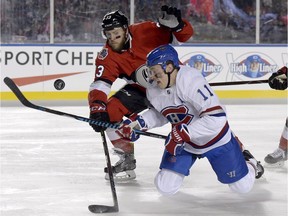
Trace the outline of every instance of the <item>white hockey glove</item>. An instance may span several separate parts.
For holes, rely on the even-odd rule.
[[[181,17],[181,11],[175,7],[170,7],[166,5],[163,5],[161,8],[162,13],[162,17],[158,18],[158,23],[162,26],[170,28],[171,30],[176,32],[181,31],[184,26],[184,23]]]

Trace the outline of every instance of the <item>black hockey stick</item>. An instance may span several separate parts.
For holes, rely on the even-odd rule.
[[[107,166],[109,177],[110,185],[113,198],[113,202],[114,204],[113,206],[99,205],[89,205],[88,208],[90,212],[95,213],[106,213],[117,212],[119,211],[119,207],[117,197],[116,191],[113,174],[110,158],[105,135],[104,131],[101,131],[101,135],[104,149],[104,154],[105,152]]]
[[[101,131],[101,135],[104,149],[104,152],[106,157],[107,167],[109,175],[110,184],[113,198],[114,205],[112,206],[100,205],[90,205],[88,208],[90,212],[96,213],[117,212],[119,211],[118,201],[117,198],[114,180],[113,175],[110,158],[104,131]],[[86,122],[94,122],[94,120],[78,116],[71,114],[58,111],[39,106],[36,105],[27,100],[25,97],[16,85],[10,78],[7,77],[3,79],[5,83],[12,91],[20,101],[23,105],[31,108],[58,115],[66,116],[67,117],[71,117],[78,120]],[[119,125],[108,123],[95,121],[97,125],[104,126],[108,126],[114,128],[118,128]]]
[[[8,86],[18,99],[24,106],[38,110],[50,113],[67,117],[73,118],[77,120],[85,122],[94,124],[100,126],[106,127],[113,128],[117,129],[119,126],[118,124],[114,124],[106,122],[98,121],[91,119],[75,115],[48,108],[36,105],[30,102],[23,94],[14,82],[13,80],[8,77],[5,77],[4,79],[4,83]]]
[[[235,85],[250,84],[255,84],[268,83],[268,80],[254,80],[250,81],[239,81],[223,82],[213,83],[209,83],[210,86],[220,86]]]
[[[119,124],[114,124],[112,123],[95,120],[88,118],[68,113],[63,112],[45,107],[36,105],[30,102],[23,94],[14,82],[13,80],[8,77],[4,77],[4,82],[11,90],[22,104],[27,107],[42,111],[57,115],[63,116],[76,119],[77,120],[93,124],[104,127],[117,129],[119,128]],[[158,134],[136,130],[135,131],[135,132],[141,135],[149,136],[150,137],[166,139],[166,136]]]
[[[4,82],[11,90],[23,105],[31,108],[50,113],[67,117],[73,118],[77,120],[93,124],[104,127],[117,129],[119,128],[119,124],[115,124],[107,122],[104,122],[80,116],[51,109],[41,106],[36,105],[30,102],[22,93],[14,82],[13,80],[8,77],[4,77]],[[253,84],[268,83],[268,80],[256,80],[254,81],[242,81],[215,83],[210,83],[211,86],[222,86],[228,85],[249,84]],[[156,138],[165,139],[168,137],[166,136],[149,132],[146,132],[138,130],[133,130],[137,133],[141,135],[152,137]]]

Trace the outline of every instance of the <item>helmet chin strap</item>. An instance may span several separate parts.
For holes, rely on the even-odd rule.
[[[178,68],[173,65],[173,68],[171,72],[167,72],[165,67],[164,71],[166,75],[167,73],[168,79],[167,86],[164,88],[169,88],[170,86],[171,79],[171,75],[174,71],[174,70]]]
[[[166,85],[165,89],[170,87],[171,73],[166,73],[168,77],[167,87]]]

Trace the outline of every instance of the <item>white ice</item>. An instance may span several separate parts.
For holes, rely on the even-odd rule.
[[[104,178],[103,169],[106,165],[102,142],[100,135],[94,132],[87,123],[64,117],[50,114],[21,106],[1,107],[1,216],[88,216],[93,214],[88,211],[88,205],[95,204],[112,205],[113,201],[109,183]],[[218,182],[215,175],[206,159],[198,160],[191,170],[191,174],[185,180],[179,193],[171,197],[162,197],[155,188],[153,183],[154,177],[157,172],[163,149],[163,140],[142,136],[135,145],[135,153],[137,161],[137,179],[129,183],[116,184],[116,188],[120,211],[116,213],[111,213],[106,215],[132,216],[151,215],[186,215],[193,216],[204,215],[210,216],[214,215],[277,216],[287,216],[287,164],[281,168],[266,168],[264,178],[256,180],[253,190],[248,194],[242,195],[231,193],[228,187]],[[246,105],[233,104],[226,105],[231,127],[248,149],[264,164],[264,157],[276,149],[287,115],[287,104],[276,104]],[[88,108],[84,106],[58,106],[50,108],[83,116],[88,116]],[[167,135],[169,131],[169,126],[150,131]],[[118,158],[111,154],[112,163],[116,162]],[[109,148],[113,147],[109,141]]]

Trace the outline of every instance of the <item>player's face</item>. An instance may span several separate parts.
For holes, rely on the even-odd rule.
[[[150,80],[151,80],[156,83],[159,88],[164,89],[167,87],[168,81],[168,75],[164,73],[164,71],[160,65],[155,65],[151,67],[150,66],[149,76]]]
[[[108,41],[108,44],[111,46],[112,50],[118,52],[122,50],[124,46],[126,39],[126,30],[121,27],[117,28],[112,29],[114,30],[105,31],[105,34]]]

